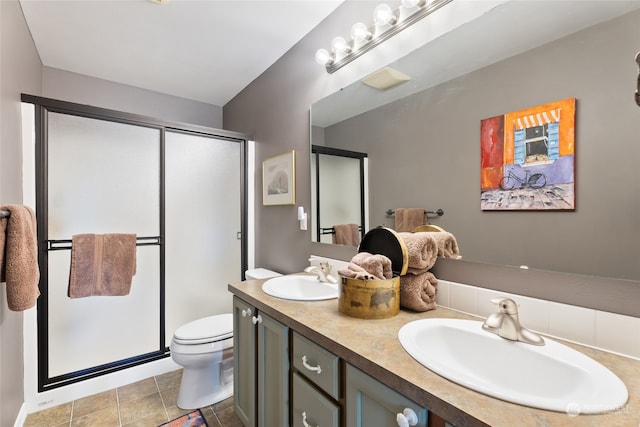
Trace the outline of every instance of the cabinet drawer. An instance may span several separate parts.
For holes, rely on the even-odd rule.
[[[339,427],[339,407],[333,402],[325,397],[304,380],[298,373],[294,373],[292,385],[293,389],[292,393],[293,399],[292,422],[292,427],[303,427],[307,426],[312,427],[320,426],[325,427]]]
[[[297,333],[293,333],[293,366],[303,375],[335,399],[339,399],[339,358],[335,355]]]

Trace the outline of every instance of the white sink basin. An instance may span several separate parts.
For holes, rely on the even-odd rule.
[[[404,325],[397,336],[405,350],[420,363],[445,378],[481,393],[503,400],[531,407],[567,413],[571,415],[609,412],[624,406],[628,398],[627,388],[617,376],[596,361],[573,349],[545,337],[545,346],[539,346],[507,340],[482,329],[479,321],[455,319],[421,319]]]
[[[337,284],[325,283],[319,281],[315,275],[302,275],[295,274],[293,275],[288,275],[272,278],[263,283],[262,290],[266,293],[272,296],[284,299],[305,301],[322,300],[337,298],[339,294],[339,289]]]

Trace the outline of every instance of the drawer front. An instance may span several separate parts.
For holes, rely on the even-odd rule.
[[[339,407],[335,403],[328,399],[304,380],[298,373],[293,373],[293,390],[292,394],[293,398],[292,423],[292,427],[314,427],[318,426],[325,427],[339,427],[340,420]]]
[[[297,333],[293,333],[293,366],[303,375],[335,399],[339,399],[339,358],[335,355]]]

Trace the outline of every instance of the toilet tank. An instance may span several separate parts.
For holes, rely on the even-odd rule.
[[[282,274],[273,271],[268,269],[262,268],[255,268],[253,269],[248,269],[245,273],[246,280],[255,280],[266,279],[281,276]]]

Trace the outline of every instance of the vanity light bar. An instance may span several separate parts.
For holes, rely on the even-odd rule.
[[[328,73],[333,73],[383,42],[454,0],[402,0],[404,5],[393,11],[385,4],[377,6],[373,17],[377,23],[368,28],[363,24],[359,23],[354,25],[351,32],[352,40],[348,42],[341,37],[334,38],[332,44],[332,53],[325,49],[319,49],[315,56],[317,62],[324,65]],[[400,11],[403,7],[410,13],[399,21]],[[377,26],[388,27],[377,35],[376,31]],[[413,13],[409,11],[413,8],[418,8]]]

